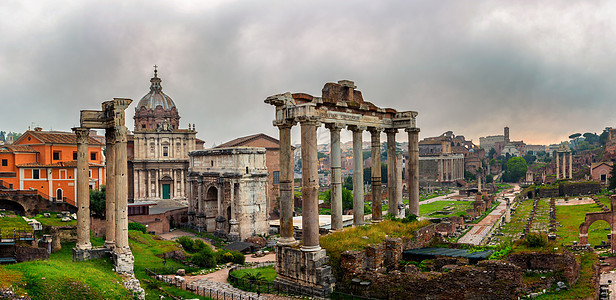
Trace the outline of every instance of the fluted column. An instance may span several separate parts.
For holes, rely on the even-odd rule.
[[[114,143],[115,143],[115,133],[113,128],[108,128],[105,133],[106,143],[106,152],[107,156],[106,165],[106,212],[105,221],[106,219],[105,228],[105,247],[112,249],[115,247],[115,217],[116,211],[115,184],[115,163],[116,159]]]
[[[204,198],[203,200],[204,193],[203,188],[204,190],[204,186],[202,177],[199,177],[197,181],[198,189],[197,207],[197,211],[196,215],[197,219],[196,224],[197,222],[197,226],[201,228],[204,227],[203,221],[204,217]]]
[[[371,133],[371,159],[372,163],[371,174],[372,198],[372,222],[378,222],[382,221],[382,211],[381,170],[380,147],[380,138],[381,130],[377,128],[370,128],[369,132]]]
[[[353,131],[353,203],[353,209],[354,225],[357,226],[364,224],[364,197],[363,192],[364,188],[363,183],[363,164],[362,141],[362,134],[363,128],[356,126],[349,126],[349,130]]]
[[[398,131],[397,129],[387,129],[385,130],[387,137],[387,172],[388,180],[387,184],[388,188],[388,200],[389,204],[388,209],[388,214],[396,216],[398,215],[398,205],[402,203],[401,199],[397,198],[397,192],[396,194],[398,184],[396,175],[397,173],[397,161],[395,136]]]
[[[566,159],[567,155],[566,154],[568,153],[564,152],[563,151],[562,166],[562,178],[565,179],[567,178],[566,173]]]
[[[79,250],[88,250],[92,248],[90,240],[90,212],[89,189],[88,155],[88,145],[89,129],[80,127],[78,128],[73,128],[77,138],[77,167],[76,171],[77,185],[77,203],[78,208],[77,233],[77,240],[76,248]]]
[[[409,208],[410,213],[418,217],[419,199],[419,155],[418,140],[420,129],[418,128],[407,128],[406,130],[408,134],[408,148],[409,155],[408,166],[408,172]]]
[[[322,249],[319,245],[319,226],[318,203],[318,181],[317,132],[318,120],[306,116],[303,120],[300,120],[301,127],[302,163],[302,223],[303,239],[302,251],[316,251]]]
[[[280,147],[280,198],[279,202],[280,208],[280,238],[277,244],[284,245],[290,245],[296,243],[293,232],[293,218],[294,204],[293,185],[294,169],[293,171],[294,160],[291,142],[291,129],[293,125],[289,122],[287,123],[281,123],[277,125],[279,129]]]
[[[127,160],[127,128],[121,124],[114,129],[116,138],[114,146],[115,158],[115,187],[116,209],[116,227],[115,231],[116,237],[116,246],[115,251],[119,253],[130,253],[130,250],[128,240],[128,209],[127,211],[128,199]]]
[[[569,177],[570,179],[574,178],[572,176],[572,152],[569,152]]]
[[[330,123],[325,126],[330,130],[331,144],[330,158],[331,178],[331,230],[341,230],[343,227],[342,212],[343,214],[342,191],[341,166],[340,133],[342,126],[338,124]]]
[[[402,171],[403,173],[402,160],[403,162],[402,154],[396,154],[396,167],[395,171],[396,171],[395,175],[396,181],[395,179],[396,185],[395,198],[398,206],[397,211],[397,217],[401,218],[405,218],[405,211],[402,199],[403,189],[403,180]]]
[[[559,171],[560,167],[559,160],[560,153],[558,152],[556,152],[556,178],[557,180],[560,179],[560,169]]]

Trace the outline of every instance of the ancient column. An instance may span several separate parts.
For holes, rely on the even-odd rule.
[[[233,179],[230,179],[230,200],[231,214],[229,222],[230,231],[228,237],[229,241],[240,241],[239,227],[238,226],[239,223],[236,218],[235,189],[235,183]]]
[[[364,197],[363,192],[364,188],[363,183],[363,164],[362,141],[362,134],[363,128],[356,126],[349,126],[349,130],[353,131],[353,203],[353,209],[354,225],[357,226],[364,224]]]
[[[127,207],[128,203],[127,158],[127,128],[122,124],[114,128],[116,138],[114,147],[115,157],[115,178],[116,222],[115,232],[116,236],[115,240],[116,244],[115,251],[118,253],[130,253],[130,250],[128,240],[128,212]]]
[[[116,186],[115,177],[115,170],[116,160],[114,143],[115,141],[115,134],[112,128],[108,128],[105,132],[106,144],[106,210],[105,221],[106,219],[105,228],[105,247],[112,249],[115,247],[115,223],[116,219],[115,217],[116,211],[115,184]]]
[[[402,154],[396,154],[396,167],[395,172],[396,170],[395,179],[396,185],[395,198],[398,206],[397,213],[397,217],[401,218],[405,218],[405,205],[403,205],[402,197],[403,191],[403,178],[402,171],[403,173],[402,160],[403,162]]]
[[[557,180],[560,179],[560,174],[559,167],[560,169],[559,160],[560,153],[558,152],[556,152],[556,178]]]
[[[574,178],[572,176],[572,152],[569,152],[569,177],[570,179]]]
[[[197,178],[198,191],[197,206],[197,210],[196,215],[197,219],[196,221],[197,225],[200,229],[204,227],[203,221],[204,213],[204,201],[203,196],[204,198],[204,193],[203,189],[204,189],[203,179],[200,175],[198,179]]]
[[[89,179],[88,148],[89,128],[78,127],[80,128],[73,128],[77,139],[77,167],[76,172],[77,184],[76,188],[77,192],[78,219],[77,224],[77,241],[76,248],[79,250],[89,250],[92,248],[90,240],[90,212],[89,189]]]
[[[397,172],[397,158],[396,151],[395,136],[398,131],[397,129],[390,128],[385,130],[387,137],[387,156],[388,184],[388,200],[389,204],[388,209],[388,214],[396,216],[398,215],[398,205],[402,203],[396,196],[397,186],[398,184],[396,176]]]
[[[341,230],[343,227],[342,213],[343,215],[342,190],[341,165],[340,134],[342,128],[339,124],[331,123],[325,126],[330,130],[331,144],[330,158],[331,178],[331,230]]]
[[[319,181],[318,174],[317,141],[317,131],[318,121],[310,117],[306,117],[300,121],[301,125],[302,165],[302,222],[303,240],[302,251],[316,251],[321,249],[319,245],[319,226],[318,203],[318,185]]]
[[[562,163],[562,178],[565,179],[567,178],[566,173],[566,161],[567,153],[565,152],[563,152]]]
[[[382,202],[381,193],[382,195],[381,186],[381,170],[380,147],[380,138],[381,130],[377,128],[370,128],[371,138],[371,159],[372,163],[371,174],[372,196],[372,222],[378,222],[382,221]]]
[[[280,141],[280,198],[279,202],[280,208],[280,238],[278,242],[279,245],[291,245],[296,243],[293,233],[293,222],[294,200],[293,186],[294,172],[293,168],[294,164],[294,160],[291,142],[291,129],[293,124],[286,122],[278,124]]]
[[[408,154],[409,152],[408,168],[408,172],[409,208],[410,214],[417,216],[419,216],[418,212],[419,206],[419,181],[418,177],[419,173],[419,155],[418,140],[420,129],[418,128],[407,128],[409,145]]]

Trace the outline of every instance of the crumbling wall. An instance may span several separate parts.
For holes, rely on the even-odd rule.
[[[49,259],[49,254],[46,248],[41,248],[24,245],[16,245],[16,258],[18,262],[22,262],[36,260],[45,260]]]
[[[577,261],[572,253],[565,250],[561,253],[539,253],[535,252],[527,253],[515,253],[508,256],[507,261],[517,266],[526,271],[545,271],[550,272],[554,271],[558,272],[562,272],[569,285],[573,284],[578,281],[580,270],[580,265]]]

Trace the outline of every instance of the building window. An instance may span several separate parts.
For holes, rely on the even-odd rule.
[[[40,173],[39,169],[33,169],[32,172],[32,179],[40,179]]]
[[[8,160],[6,159],[2,159],[2,166],[8,166]]]
[[[97,158],[96,152],[91,152],[90,155],[90,160],[96,160]]]
[[[60,160],[60,151],[54,151],[53,154],[53,160]]]
[[[77,152],[73,152],[73,160],[77,160]]]
[[[168,157],[168,147],[164,146],[166,147],[163,147],[163,155],[164,157]]]
[[[146,124],[142,124],[141,127],[143,129],[147,128],[146,127]]]
[[[88,170],[89,172],[89,178],[92,178],[92,170]]]
[[[273,174],[273,184],[279,184],[280,182],[280,171],[274,171]]]
[[[607,178],[606,179],[606,174],[601,174],[601,181],[605,181]]]

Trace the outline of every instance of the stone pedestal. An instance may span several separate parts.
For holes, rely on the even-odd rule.
[[[133,274],[134,257],[130,251],[128,252],[120,253],[116,251],[112,253],[112,259],[116,268],[116,272],[118,273],[125,274]]]
[[[216,228],[215,235],[220,238],[226,238],[227,236],[226,230],[224,228],[224,223],[227,221],[226,218],[220,215],[215,219],[216,223]]]
[[[276,246],[276,267],[278,275],[274,282],[274,287],[282,291],[290,290],[303,293],[304,294],[325,297],[332,293],[335,285],[335,279],[332,273],[331,267],[325,264],[330,260],[325,250],[321,249],[316,251],[302,251],[301,249],[287,246]]]
[[[233,219],[232,218],[229,222],[230,230],[229,234],[227,236],[227,240],[230,242],[241,241],[241,240],[239,232],[239,223],[237,220]]]
[[[90,250],[86,250],[75,248],[73,248],[73,261],[81,261],[90,260],[91,258],[91,254]]]

